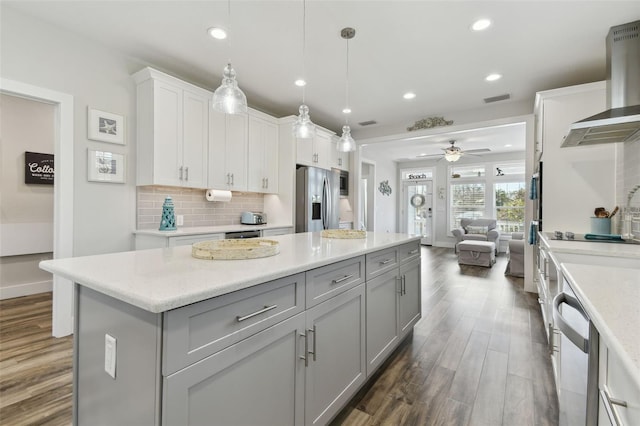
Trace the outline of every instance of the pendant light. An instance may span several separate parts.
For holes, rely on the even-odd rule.
[[[348,121],[348,116],[351,112],[349,104],[349,40],[355,36],[355,29],[348,27],[341,29],[341,37],[346,40],[347,49],[346,50],[346,105],[344,110],[343,108],[343,113],[345,113],[345,124],[342,128],[342,135],[337,143],[337,150],[340,152],[348,152],[355,151],[356,147],[355,141],[351,135],[351,130]]]
[[[299,139],[311,139],[315,134],[315,126],[310,118],[308,106],[305,103],[305,93],[306,81],[302,86],[302,103],[299,108],[299,114],[294,123],[293,130],[295,137]],[[306,0],[303,0],[303,10],[302,33],[302,48],[303,70],[303,79],[306,79],[306,4]]]
[[[223,72],[222,84],[215,90],[213,97],[213,108],[218,111],[228,114],[247,113],[247,100],[245,95],[238,85],[236,78],[236,73],[229,61]],[[229,28],[231,25],[231,9],[230,0],[228,0],[228,12]],[[230,42],[228,42],[228,48],[231,52]]]

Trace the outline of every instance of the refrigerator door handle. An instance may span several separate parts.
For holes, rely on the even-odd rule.
[[[323,178],[322,201],[321,217],[322,221],[323,229],[328,229],[327,223],[328,219],[328,204],[329,200],[328,187],[328,183],[326,178],[327,177]]]

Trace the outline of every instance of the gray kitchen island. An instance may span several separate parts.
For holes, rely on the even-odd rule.
[[[40,268],[75,281],[74,388],[74,424],[237,425],[318,425],[328,423],[411,331],[421,316],[420,265],[419,237],[404,234],[368,233],[364,239],[323,238],[320,233],[302,233],[268,238],[279,242],[280,253],[274,256],[248,260],[205,260],[192,258],[190,246],[176,247],[43,261]]]

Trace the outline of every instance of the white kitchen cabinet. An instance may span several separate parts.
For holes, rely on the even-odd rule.
[[[305,313],[292,317],[227,348],[164,379],[163,412],[162,421],[165,426],[203,425],[208,424],[233,425],[271,425],[276,426],[304,424],[304,398],[305,368],[304,353]]]
[[[325,425],[346,404],[356,391],[364,382],[366,378],[365,345],[365,296],[364,283],[315,306],[307,311],[307,325],[306,336],[308,340],[305,406],[306,425]]]
[[[267,116],[250,109],[248,120],[248,163],[247,172],[248,178],[247,187],[248,191],[262,193],[278,193],[278,160],[279,156],[278,147],[278,124]]]
[[[209,131],[209,171],[208,188],[236,191],[247,191],[247,160],[248,138],[248,116],[244,114],[224,114],[211,109]]]
[[[341,152],[337,150],[337,143],[339,139],[335,134],[332,138],[332,146],[330,150],[331,156],[331,168],[334,168],[342,170],[349,171],[349,166],[350,152]]]
[[[262,230],[261,236],[264,237],[283,235],[292,234],[294,233],[292,227],[285,227],[281,228],[276,228],[266,229]]]
[[[133,75],[137,85],[137,185],[162,185],[201,188],[206,188],[207,178],[208,120],[208,104],[212,93],[150,68],[146,68]]]
[[[601,336],[599,354],[599,402],[598,425],[622,425],[627,426],[640,425],[640,387],[627,372],[615,350],[606,346]]]
[[[137,233],[135,236],[135,250],[141,250],[155,248],[175,247],[177,246],[190,245],[197,242],[203,241],[225,239],[225,233],[211,233],[192,235],[186,235],[178,236],[145,234]]]
[[[316,135],[311,139],[296,139],[297,155],[297,164],[299,164],[327,169],[331,169],[331,150],[336,148],[335,147],[332,142],[332,134],[324,129],[316,128]]]

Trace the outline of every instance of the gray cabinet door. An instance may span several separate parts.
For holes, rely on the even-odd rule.
[[[163,426],[205,425],[273,426],[300,425],[304,424],[304,376],[305,372],[304,355],[304,339],[305,313],[300,313],[200,361],[164,379],[163,410]]]
[[[421,268],[420,257],[400,267],[400,276],[403,281],[401,288],[402,290],[399,297],[400,333],[400,338],[409,333],[415,324],[421,318]]]
[[[398,342],[399,324],[398,300],[401,284],[397,268],[366,282],[366,299],[367,307],[366,311],[367,361],[367,376],[370,376],[395,348]]]
[[[365,345],[365,294],[364,283],[322,303],[307,311],[307,334],[309,342],[308,365],[306,376],[306,386],[305,425],[325,425],[351,397],[364,381],[366,376]]]

